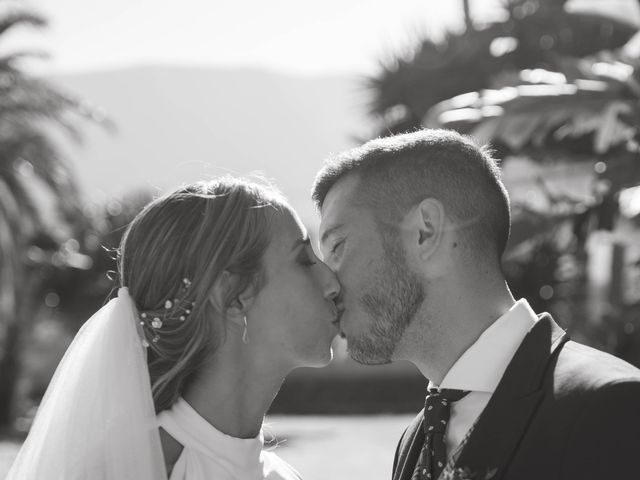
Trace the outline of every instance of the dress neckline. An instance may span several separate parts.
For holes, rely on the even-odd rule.
[[[170,409],[162,412],[158,416],[158,422],[160,426],[186,449],[197,451],[202,454],[220,460],[222,459],[240,469],[250,463],[259,462],[264,443],[263,430],[256,437],[247,439],[234,437],[221,432],[200,415],[188,402],[181,397]]]

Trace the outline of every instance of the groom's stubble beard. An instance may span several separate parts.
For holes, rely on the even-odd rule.
[[[411,271],[407,263],[405,251],[400,244],[397,232],[385,229],[381,234],[384,255],[381,259],[381,267],[359,300],[360,305],[372,321],[369,331],[357,337],[348,338],[348,352],[351,358],[359,363],[369,365],[378,365],[391,363],[394,352],[406,329],[422,306],[425,298],[424,286],[415,272]]]

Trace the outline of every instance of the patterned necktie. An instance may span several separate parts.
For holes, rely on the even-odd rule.
[[[437,480],[447,462],[445,433],[450,416],[450,404],[461,399],[467,395],[469,391],[449,389],[430,389],[425,401],[424,416],[425,443],[422,449],[411,480]]]

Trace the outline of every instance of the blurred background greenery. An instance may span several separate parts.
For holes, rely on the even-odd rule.
[[[473,16],[473,0],[460,1],[465,26],[437,37],[424,34],[408,52],[386,56],[376,73],[360,80],[360,95],[368,100],[366,131],[354,124],[345,131],[344,147],[372,137],[414,130],[421,126],[455,128],[491,145],[502,162],[503,175],[513,202],[513,229],[504,264],[515,297],[526,297],[537,312],[550,311],[576,340],[610,352],[640,367],[640,38],[637,25],[614,14],[621,2],[599,2],[596,10],[574,8],[578,2],[558,0],[503,0],[491,22]],[[79,185],[77,171],[68,160],[69,143],[95,140],[97,131],[111,135],[127,118],[115,119],[80,96],[82,82],[38,76],[22,68],[24,59],[41,53],[18,50],[0,56],[0,430],[6,434],[24,435],[58,361],[77,329],[113,292],[114,251],[125,226],[157,191],[144,185],[113,196],[89,200]],[[323,370],[299,369],[288,379],[272,408],[274,414],[358,414],[414,412],[420,408],[426,381],[410,366],[360,367],[347,358],[343,342],[337,339],[335,362]],[[322,158],[312,159],[296,148],[293,163],[265,168],[297,205],[308,204],[307,191]],[[14,3],[0,15],[0,44],[13,29],[44,27],[47,19]],[[290,120],[298,123],[313,92],[309,82],[304,89],[287,84],[286,91],[296,95],[298,112]],[[194,90],[203,103],[207,97],[228,93],[203,88]],[[312,233],[317,224],[308,205],[302,215]],[[122,93],[128,86],[112,76],[110,86]],[[279,167],[293,172],[290,179],[279,178]],[[217,160],[222,166],[234,167],[234,158]],[[151,124],[156,114],[139,106]],[[245,91],[232,106],[241,110]],[[627,7],[637,9],[640,2],[629,0]],[[269,141],[286,143],[286,134]],[[129,172],[110,168],[123,178]]]

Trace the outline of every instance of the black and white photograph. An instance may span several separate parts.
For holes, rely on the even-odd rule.
[[[624,480],[640,477],[640,0],[271,0],[109,0],[0,0],[0,479],[19,480]]]

